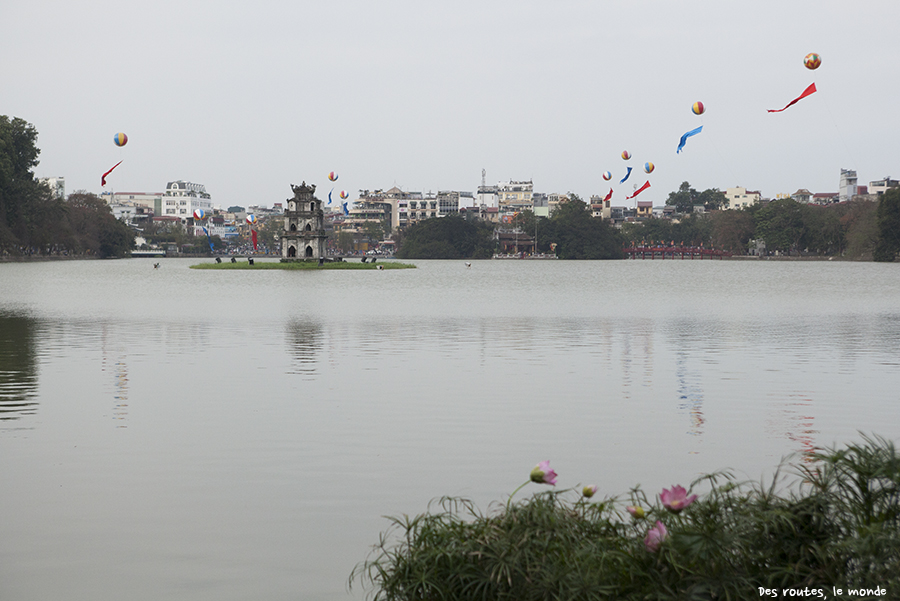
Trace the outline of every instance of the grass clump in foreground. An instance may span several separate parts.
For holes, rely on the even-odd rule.
[[[225,261],[220,263],[210,262],[190,266],[191,269],[212,270],[383,270],[415,268],[415,265],[391,261],[386,261],[374,263],[369,262],[333,261],[319,265],[317,261],[301,261],[291,262],[269,261],[255,261],[251,265],[246,259],[235,262]]]
[[[438,502],[439,510],[412,517],[393,518],[369,558],[354,569],[349,584],[359,581],[377,601],[494,600],[734,600],[776,598],[900,599],[900,458],[892,442],[879,437],[864,437],[864,443],[816,453],[807,464],[791,467],[798,480],[787,484],[777,472],[770,485],[736,481],[727,471],[704,476],[691,484],[707,491],[697,496],[679,486],[664,491],[652,503],[640,488],[632,489],[627,506],[614,498],[592,501],[596,487],[537,493],[525,500],[494,505],[486,515],[465,499],[444,497]],[[532,471],[531,482],[554,484],[556,475],[544,461]]]

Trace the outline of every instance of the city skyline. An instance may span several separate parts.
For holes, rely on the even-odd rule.
[[[376,5],[352,0],[330,4],[268,2],[222,6],[195,0],[131,7],[110,2],[72,3],[12,0],[4,15],[17,25],[0,42],[5,57],[0,112],[32,123],[38,131],[39,177],[65,176],[67,190],[157,192],[165,182],[180,179],[202,183],[221,206],[271,206],[290,197],[290,184],[315,183],[320,191],[400,187],[405,191],[476,190],[485,168],[488,183],[531,179],[540,192],[604,196],[612,186],[618,204],[648,179],[652,185],[640,197],[659,205],[686,180],[696,189],[746,187],[771,198],[805,188],[815,192],[837,192],[840,169],[856,169],[861,184],[896,174],[899,120],[891,104],[897,84],[891,76],[900,48],[876,27],[900,17],[900,4],[882,0],[852,6],[839,2],[693,3],[690,9],[650,2],[461,2],[443,5],[393,0]],[[781,113],[767,112],[784,106],[814,81],[818,91]],[[823,57],[819,70],[806,70],[802,58],[812,51]],[[701,125],[704,129],[675,154],[680,135]],[[99,175],[121,160],[102,189]],[[112,143],[117,131],[130,137],[124,148]],[[700,117],[690,111],[697,100],[707,107]],[[648,160],[656,165],[650,176],[640,168]],[[620,185],[626,166],[634,168],[629,180]],[[332,185],[326,175],[333,170],[340,176]],[[619,157],[624,149],[633,155],[627,163]],[[600,177],[607,170],[614,174],[609,184]]]

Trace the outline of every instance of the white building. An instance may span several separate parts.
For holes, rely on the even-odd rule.
[[[154,193],[138,192],[102,192],[100,196],[108,205],[123,205],[140,206],[148,208],[156,215],[162,215],[162,201],[164,194],[163,192]]]
[[[161,204],[161,216],[175,216],[180,218],[183,222],[187,219],[192,217],[195,210],[200,209],[209,214],[212,210],[212,204],[210,196],[203,185],[179,180],[168,183]]]
[[[735,187],[733,188],[727,188],[724,193],[726,198],[724,209],[739,209],[748,207],[759,203],[761,198],[761,193],[758,191],[748,191],[743,187]]]
[[[533,197],[533,183],[531,180],[525,181],[519,181],[511,180],[507,182],[502,182],[497,185],[498,191],[497,191],[500,207],[509,211],[530,210],[533,208],[532,195]]]
[[[109,206],[115,218],[130,224],[135,216],[135,208],[133,205],[115,204],[110,204]]]
[[[896,180],[892,180],[889,176],[887,176],[881,180],[871,181],[868,187],[868,194],[879,196],[883,194],[892,188],[900,187],[900,181]]]
[[[475,199],[476,205],[479,207],[491,207],[495,208],[499,207],[499,186],[492,186],[482,185],[478,187]]]
[[[57,198],[65,199],[65,177],[45,177],[43,178],[39,178],[39,182],[47,185]]]
[[[857,178],[857,174],[855,170],[849,170],[841,169],[839,193],[839,202],[845,202],[850,200],[858,194]]]

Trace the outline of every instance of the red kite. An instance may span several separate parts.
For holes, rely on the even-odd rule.
[[[101,186],[105,186],[106,182],[106,176],[110,174],[122,161],[120,161],[101,176]]]
[[[816,83],[812,83],[806,88],[802,94],[787,104],[784,108],[775,110],[769,108],[768,112],[780,112],[788,108],[802,99],[808,96],[817,91],[815,84]]]

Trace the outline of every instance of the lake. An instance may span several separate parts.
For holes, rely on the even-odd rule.
[[[650,494],[724,467],[749,480],[772,474],[782,457],[859,439],[858,431],[900,440],[900,265],[819,261],[479,261],[413,261],[418,269],[373,271],[197,271],[188,267],[201,259],[128,260],[0,263],[0,598],[14,600],[344,600],[364,598],[358,584],[348,593],[347,578],[389,524],[383,516],[422,513],[430,501],[447,494],[468,497],[484,510],[523,483],[534,465],[547,458],[559,475],[558,488],[597,483],[601,495],[623,494],[639,482]],[[519,496],[541,489],[531,484]]]

